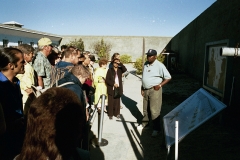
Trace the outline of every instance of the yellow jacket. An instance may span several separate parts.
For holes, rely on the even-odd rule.
[[[32,66],[30,66],[32,65],[26,62],[25,67],[24,65],[25,73],[23,74],[18,74],[17,77],[20,81],[20,84],[21,92],[23,95],[23,103],[24,105],[26,101],[28,97],[28,96],[27,92],[24,90],[29,89],[31,89],[31,85],[35,85],[34,76],[34,70]]]
[[[100,79],[101,81],[103,76],[104,80],[106,78],[107,70],[108,69],[102,68],[97,68],[94,75],[94,86],[96,87],[94,100],[94,104],[96,105],[101,95],[104,94],[107,96],[107,88],[105,82],[99,82]],[[98,107],[100,107],[101,103],[101,99],[98,104]],[[105,101],[105,105],[107,105],[107,101]]]

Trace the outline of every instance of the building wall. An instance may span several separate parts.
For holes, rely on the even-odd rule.
[[[39,39],[43,37],[47,37],[51,39],[54,44],[59,45],[62,38],[60,36],[51,34],[27,29],[23,28],[16,27],[0,24],[0,47],[3,47],[3,40],[7,40],[8,42],[8,47],[11,46],[17,46],[19,41],[21,41],[21,43],[29,44],[32,43],[33,47],[37,47],[37,43]]]
[[[219,41],[224,40],[228,40],[232,42],[229,47],[236,47],[237,43],[240,43],[240,0],[230,0],[232,1],[224,0],[218,0],[208,8],[200,15],[190,23],[176,35],[171,40],[166,47],[167,49],[172,50],[178,53],[179,57],[179,63],[183,70],[188,73],[192,75],[196,78],[203,83],[204,61],[206,49],[206,43]],[[229,74],[235,78],[233,93],[234,93],[232,103],[240,102],[239,92],[240,90],[240,67],[239,58],[234,58],[233,65],[233,69],[227,73],[227,77]],[[226,86],[231,86],[230,84],[226,84]]]
[[[81,38],[83,40],[85,49],[87,51],[93,52],[94,51],[92,45],[102,39],[105,41],[103,42],[109,43],[113,46],[112,47],[110,55],[111,55],[116,52],[120,53],[121,54],[127,54],[132,56],[132,60],[133,62],[138,58],[142,56],[143,50],[143,46],[145,43],[145,49],[144,53],[146,53],[148,49],[155,49],[160,53],[171,39],[173,37],[150,37],[130,36],[63,36],[63,38],[60,45],[66,44],[70,42],[71,41],[77,40]]]
[[[200,80],[202,78],[203,70],[203,66],[205,51],[205,44],[209,42],[218,41],[228,39],[235,41],[235,44],[240,41],[240,5],[239,0],[233,0],[230,2],[226,0],[218,0],[194,20],[189,24],[181,31],[176,35],[175,35],[167,46],[167,48],[179,53],[179,63],[187,73],[189,73],[193,75]],[[194,67],[188,67],[192,65]]]

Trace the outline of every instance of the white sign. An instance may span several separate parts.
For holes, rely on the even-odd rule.
[[[226,105],[224,104],[205,90],[201,88],[170,112],[166,115],[163,118],[165,135],[166,143],[166,147],[168,148],[175,143],[175,121],[179,121],[179,133],[178,137],[179,137],[178,141],[179,141],[196,128],[205,122],[212,117],[225,108],[226,108]]]
[[[227,62],[227,58],[223,56],[220,56],[220,52],[221,46],[216,46],[218,47],[209,47],[208,63],[207,84],[209,86],[214,88],[218,90],[222,93],[224,92],[226,71]]]

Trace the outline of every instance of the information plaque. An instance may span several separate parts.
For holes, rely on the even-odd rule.
[[[179,133],[178,137],[179,137],[178,141],[182,140],[182,139],[192,131],[208,120],[226,107],[226,105],[202,88],[201,88],[179,105],[166,115],[163,117],[166,146],[168,148],[175,143],[175,121],[178,121],[179,125]]]

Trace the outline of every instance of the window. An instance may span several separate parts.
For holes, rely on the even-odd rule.
[[[30,44],[33,48],[34,46],[34,42],[30,42]]]
[[[8,45],[9,41],[5,39],[3,39],[3,47],[8,47]]]
[[[18,45],[22,44],[22,41],[18,41]]]

